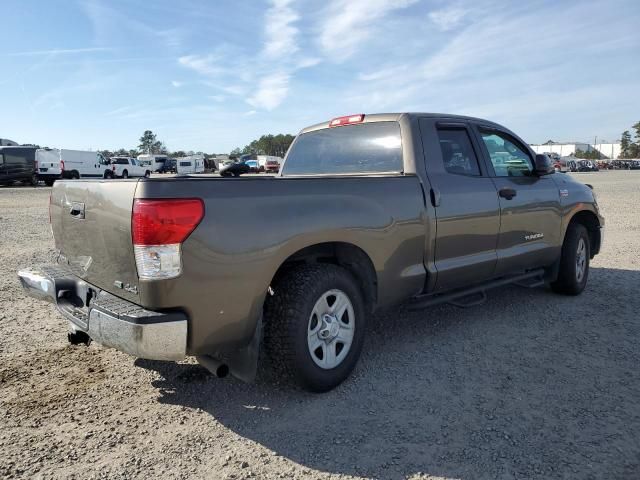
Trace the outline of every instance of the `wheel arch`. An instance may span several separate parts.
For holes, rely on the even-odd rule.
[[[567,224],[567,228],[563,237],[566,237],[566,232],[571,224],[581,224],[586,228],[589,236],[590,246],[591,247],[590,256],[592,258],[599,253],[601,247],[602,239],[601,224],[600,220],[596,214],[590,210],[580,210],[573,215]]]
[[[343,242],[325,242],[307,246],[296,251],[284,260],[276,271],[271,281],[272,286],[293,267],[303,264],[320,264],[324,263],[338,265],[349,271],[358,282],[364,298],[366,308],[370,313],[375,309],[378,297],[378,281],[377,274],[372,261],[368,254],[361,248],[351,243]]]

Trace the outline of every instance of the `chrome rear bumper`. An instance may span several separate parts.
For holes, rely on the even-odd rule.
[[[86,332],[95,342],[141,358],[157,360],[179,360],[185,357],[187,346],[187,317],[181,313],[164,313],[151,311],[101,290],[87,283],[70,273],[56,266],[46,266],[41,268],[19,270],[18,276],[25,291],[29,296],[55,304],[60,312],[72,325],[72,329]]]

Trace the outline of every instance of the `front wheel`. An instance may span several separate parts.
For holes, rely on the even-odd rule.
[[[589,273],[590,251],[590,242],[588,233],[586,229],[583,225],[577,223],[573,223],[569,225],[562,248],[558,276],[557,280],[551,284],[553,291],[568,295],[578,295],[583,291],[586,285]]]
[[[127,179],[129,177],[128,172],[129,171],[125,170],[124,169],[122,177],[123,179]]]
[[[145,178],[149,178],[151,174],[150,173],[149,171],[146,171],[144,175]]]
[[[276,373],[311,391],[320,392],[331,390],[347,378],[357,363],[364,342],[366,318],[363,297],[357,282],[349,271],[334,265],[325,264],[298,267],[288,272],[274,287],[274,295],[267,299],[265,307],[265,350]]]

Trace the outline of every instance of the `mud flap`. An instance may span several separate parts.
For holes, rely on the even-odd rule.
[[[225,354],[225,360],[232,375],[245,382],[250,383],[255,380],[257,372],[259,353],[263,330],[262,314],[257,323],[256,329],[252,338],[247,346],[234,352]]]

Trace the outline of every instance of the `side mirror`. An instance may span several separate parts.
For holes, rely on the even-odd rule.
[[[551,161],[547,155],[541,154],[536,154],[535,159],[535,173],[539,176],[547,175],[555,172],[554,168]]]

